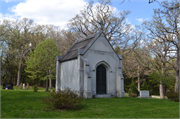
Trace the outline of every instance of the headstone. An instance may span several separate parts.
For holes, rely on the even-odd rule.
[[[149,95],[149,91],[147,90],[141,90],[140,92],[140,96],[138,97],[145,98],[151,98]]]
[[[3,89],[9,89],[14,90],[13,87],[13,83],[4,83],[3,85]]]
[[[25,83],[23,83],[23,90],[25,90]]]

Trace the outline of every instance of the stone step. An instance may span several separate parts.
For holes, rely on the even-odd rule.
[[[114,97],[109,94],[96,94],[98,95],[93,95],[94,98],[109,98]]]

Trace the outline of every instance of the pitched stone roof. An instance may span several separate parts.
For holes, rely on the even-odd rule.
[[[78,40],[69,48],[67,52],[63,55],[62,56],[60,60],[60,62],[66,61],[68,60],[77,59],[78,53],[78,49],[83,49],[85,54],[85,52],[86,52],[93,43],[100,35],[102,32],[101,30],[100,32],[87,36],[87,37],[80,40]]]
[[[61,62],[68,61],[68,60],[77,59],[78,55],[78,51],[80,48],[80,51],[79,51],[82,55],[86,53],[87,51],[98,38],[101,34],[102,33],[104,32],[102,31],[99,32],[91,35],[90,35],[80,40],[77,40],[67,51],[67,52],[60,57],[59,56],[57,60]],[[122,60],[122,56],[121,55],[117,55],[120,60]],[[112,47],[113,51],[114,49],[111,45],[110,43],[110,46]]]

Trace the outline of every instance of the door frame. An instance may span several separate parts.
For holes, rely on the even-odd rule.
[[[95,84],[95,86],[92,86],[95,88],[94,91],[96,91],[92,94],[97,94],[96,89],[96,71],[97,66],[102,65],[106,68],[106,94],[110,93],[110,73],[112,73],[112,69],[110,65],[104,60],[102,60],[100,61],[93,66],[93,70],[95,75],[94,79],[95,79],[93,82],[95,82],[92,84]]]
[[[97,86],[98,88],[97,81],[97,69],[99,66],[103,66],[105,69],[105,75],[106,73],[105,80],[105,94],[107,94],[107,68],[102,64],[101,64],[97,66],[96,69],[96,95],[97,93]],[[101,75],[101,74],[100,73],[100,75]],[[100,88],[100,90],[101,90],[101,89]],[[99,93],[98,92],[98,94],[99,94]]]

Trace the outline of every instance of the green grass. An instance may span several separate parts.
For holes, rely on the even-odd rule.
[[[16,92],[17,90],[20,91],[24,91],[23,88],[21,90],[19,87],[15,86],[13,86],[13,88]],[[47,87],[38,87],[38,91],[44,91],[46,88]],[[33,91],[33,90],[30,85],[28,90],[27,90],[27,86],[25,86],[25,90],[27,91]],[[2,89],[3,86],[1,84],[0,88]],[[52,93],[52,90],[55,88],[52,88],[51,91]],[[32,87],[33,87],[33,86],[32,85]]]
[[[21,90],[1,90],[1,117],[4,118],[178,118],[179,116],[179,103],[177,102],[173,102],[169,100],[154,99],[146,98],[132,98],[128,97],[122,98],[103,98],[85,99],[84,103],[83,104],[83,108],[78,110],[58,111],[46,111],[46,104],[43,104],[40,98],[47,96],[50,93],[48,92],[39,91],[37,92]]]

